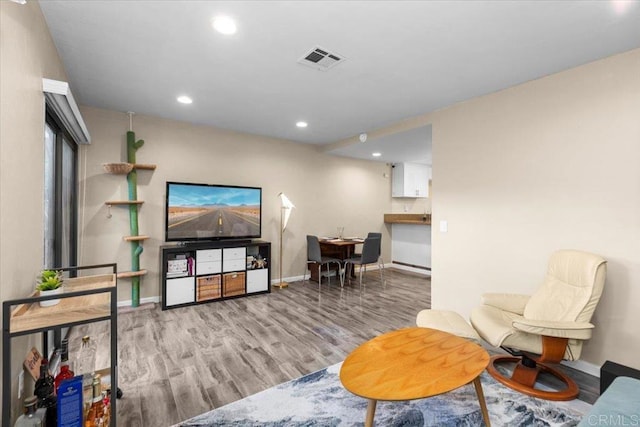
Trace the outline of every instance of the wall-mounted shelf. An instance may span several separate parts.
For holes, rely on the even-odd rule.
[[[384,222],[394,224],[412,224],[427,225],[431,225],[431,214],[423,214],[401,213],[395,214],[384,214]]]
[[[143,276],[147,274],[147,270],[140,270],[138,271],[127,271],[118,273],[117,276],[119,279],[122,278],[127,278],[138,277]]]

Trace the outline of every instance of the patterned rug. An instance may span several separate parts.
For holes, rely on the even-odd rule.
[[[339,379],[340,363],[334,365],[221,407],[183,422],[179,426],[263,426],[272,427],[307,426],[363,426],[368,400],[353,395],[342,386]],[[374,422],[376,426],[401,426],[405,427],[432,426],[484,426],[474,386],[470,384],[445,394],[415,401],[378,402]],[[492,426],[575,426],[592,405],[578,400],[567,402],[551,402],[523,395],[501,385],[485,372],[480,376]]]

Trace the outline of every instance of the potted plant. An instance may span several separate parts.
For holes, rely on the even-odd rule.
[[[47,296],[61,293],[63,289],[62,287],[64,279],[61,271],[51,270],[43,270],[38,277],[38,282],[36,288],[39,292],[39,296]],[[59,303],[60,299],[54,299],[52,300],[40,301],[40,306],[45,307],[55,305]]]

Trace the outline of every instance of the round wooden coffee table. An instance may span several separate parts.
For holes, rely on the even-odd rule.
[[[369,400],[366,417],[365,426],[372,426],[377,400],[398,401],[426,398],[448,392],[469,383],[473,382],[486,426],[491,426],[479,376],[489,363],[489,354],[480,346],[470,341],[439,330],[419,327],[411,327],[390,332],[372,339],[363,344],[350,353],[343,363],[340,372],[340,379],[345,388],[354,394]]]

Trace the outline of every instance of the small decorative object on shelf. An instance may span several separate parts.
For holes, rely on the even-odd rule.
[[[58,294],[64,291],[62,287],[64,280],[61,272],[54,270],[43,270],[38,277],[38,282],[36,288],[40,296],[46,296]],[[57,304],[61,301],[58,299],[51,299],[53,300],[40,301],[40,306],[45,307],[52,306]]]
[[[106,163],[102,165],[104,169],[107,173],[116,174],[128,174],[134,168],[134,164],[130,163]]]

